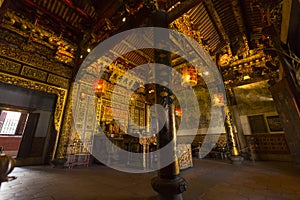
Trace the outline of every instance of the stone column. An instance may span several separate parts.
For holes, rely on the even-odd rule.
[[[182,200],[182,194],[187,188],[187,182],[180,176],[180,172],[178,160],[176,156],[176,135],[175,118],[175,114],[174,97],[172,93],[173,92],[168,89],[167,85],[160,85],[156,84],[156,104],[161,104],[164,108],[165,114],[164,119],[158,119],[160,124],[159,127],[163,127],[159,132],[157,136],[157,143],[158,149],[165,147],[166,145],[170,145],[168,149],[169,150],[168,154],[174,157],[174,161],[168,165],[162,168],[158,172],[158,176],[152,179],[151,183],[153,188],[158,194],[158,200]],[[153,22],[154,26],[168,28],[167,17],[167,12],[163,10],[157,10],[153,15]],[[165,51],[156,49],[155,52],[155,62],[167,65],[171,67],[170,52]],[[165,82],[171,83],[171,74],[167,73],[159,68],[156,68],[155,75],[155,80],[161,79]],[[168,36],[154,35],[154,38],[159,37],[165,37],[164,39],[169,40]],[[159,155],[159,163],[164,159],[163,155]]]

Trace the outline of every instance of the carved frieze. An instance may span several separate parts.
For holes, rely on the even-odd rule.
[[[0,38],[10,44],[12,44],[25,51],[40,55],[53,60],[55,62],[53,58],[54,53],[55,55],[56,47],[44,41],[37,41],[37,39],[36,38],[32,38],[28,36],[21,33],[19,29],[10,26],[4,23],[3,22],[2,27],[4,29],[0,29]]]
[[[71,78],[72,73],[71,69],[57,63],[53,62],[41,57],[39,57],[33,54],[27,53],[23,51],[12,46],[10,46],[0,43],[0,54],[5,57],[7,57],[26,64],[31,65],[46,71],[51,72],[56,74],[67,78]]]
[[[44,82],[46,81],[47,77],[47,72],[42,71],[28,66],[24,66],[22,70],[21,75],[32,79],[38,80]]]
[[[52,74],[49,74],[47,81],[48,83],[59,86],[63,88],[66,88],[67,89],[69,85],[69,80],[65,78]]]
[[[6,12],[5,16],[2,21],[1,27],[14,33],[26,39],[27,42],[34,42],[36,47],[40,47],[44,46],[47,47],[47,52],[39,51],[39,53],[49,53],[48,49],[55,50],[57,58],[53,57],[58,61],[69,65],[74,66],[74,53],[77,49],[77,45],[65,40],[59,35],[38,25],[37,23],[33,23],[21,16],[10,10]],[[58,49],[60,51],[56,51]]]
[[[25,42],[26,41],[24,37],[18,36],[17,35],[12,33],[11,31],[3,29],[0,29],[0,38],[5,41],[9,43],[17,46]],[[2,27],[6,25],[1,24],[1,28]]]
[[[0,58],[0,71],[11,72],[9,73],[17,74],[19,73],[21,68],[21,64],[16,63],[5,59],[4,58]]]

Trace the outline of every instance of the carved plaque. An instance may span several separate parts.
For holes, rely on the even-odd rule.
[[[21,68],[21,64],[16,63],[2,58],[0,58],[0,71],[4,71],[12,73],[17,74],[19,73]]]
[[[48,83],[59,86],[63,88],[68,88],[69,83],[68,79],[52,74],[49,74],[47,81]]]
[[[26,66],[24,66],[22,70],[21,75],[34,79],[39,80],[45,82],[47,77],[47,72],[42,71],[37,69]]]

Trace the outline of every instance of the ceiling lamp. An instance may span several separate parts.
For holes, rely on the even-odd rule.
[[[183,85],[186,85],[186,83],[190,84],[192,87],[197,85],[198,80],[197,75],[197,70],[193,67],[187,67],[182,70],[183,78]]]
[[[144,85],[140,83],[139,88],[138,86],[137,93],[140,94],[144,94],[142,95],[146,94],[146,89]]]
[[[93,90],[95,94],[98,98],[105,94],[106,94],[107,90],[107,83],[104,79],[100,79],[95,81],[93,86]]]

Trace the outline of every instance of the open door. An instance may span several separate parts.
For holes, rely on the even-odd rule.
[[[40,164],[42,163],[36,163],[37,162],[42,162],[40,161],[39,161],[39,157],[35,158],[31,158],[32,146],[34,141],[34,137],[40,114],[38,113],[30,113],[28,117],[27,122],[23,135],[19,149],[17,157],[17,165],[21,165],[34,164],[32,163]],[[41,153],[43,150],[44,149],[40,149]]]

